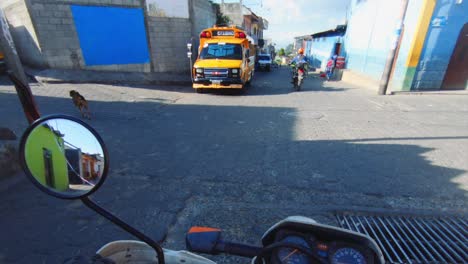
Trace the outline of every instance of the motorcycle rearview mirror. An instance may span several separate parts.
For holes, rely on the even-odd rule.
[[[79,119],[64,115],[51,115],[37,120],[26,130],[21,139],[20,146],[20,162],[25,173],[32,182],[41,190],[50,195],[64,199],[80,199],[87,206],[99,214],[149,245],[157,252],[157,263],[165,264],[163,248],[156,242],[120,219],[97,204],[88,197],[100,187],[106,178],[109,166],[108,153],[103,141],[97,132],[89,125]]]
[[[65,199],[79,199],[90,195],[100,187],[106,178],[109,163],[107,151],[103,142],[98,133],[90,126],[78,119],[70,117],[57,115],[39,119],[30,126],[23,135],[20,144],[20,159],[23,169],[30,180],[40,189],[50,195]]]

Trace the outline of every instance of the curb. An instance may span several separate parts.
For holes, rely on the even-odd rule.
[[[392,95],[468,95],[468,90],[454,90],[450,91],[436,90],[430,90],[428,91],[393,91],[389,94]]]
[[[44,84],[76,84],[83,83],[106,84],[114,85],[121,84],[137,85],[135,84],[150,85],[179,86],[192,86],[192,81],[186,76],[168,73],[138,73],[116,72],[110,72],[78,70],[69,70],[49,69],[41,70],[41,69],[25,68],[26,73],[31,79]]]
[[[40,83],[49,84],[81,84],[85,83],[100,84],[109,84],[111,85],[122,84],[137,85],[135,84],[153,85],[176,86],[191,86],[193,82],[187,81],[134,81],[128,80],[124,81],[110,80],[74,80],[52,79],[44,79],[35,75],[36,80]]]

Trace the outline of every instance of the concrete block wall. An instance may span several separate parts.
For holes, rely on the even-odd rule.
[[[144,16],[151,62],[142,64],[97,65],[93,66],[86,66],[71,9],[71,5],[119,7],[130,8],[140,8],[145,9],[144,1],[136,0],[0,0],[0,7],[8,7],[14,11],[12,17],[21,13],[17,10],[19,5],[25,17],[30,16],[30,22],[25,32],[31,35],[36,44],[36,49],[25,46],[24,50],[31,52],[37,50],[35,56],[43,61],[37,64],[51,68],[68,69],[82,69],[116,71],[149,72],[186,72],[190,71],[189,62],[186,56],[186,45],[193,35],[196,41],[200,31],[215,24],[216,17],[211,3],[207,0],[200,0],[190,1],[193,12],[190,18]],[[29,60],[33,56],[24,52]],[[25,43],[24,38],[20,38],[20,43]],[[24,25],[28,23],[22,22],[17,25]],[[16,23],[15,18],[10,19]]]
[[[189,61],[187,57],[187,50],[186,45],[191,37],[191,24],[189,19],[183,18],[153,17],[148,17],[148,27],[151,50],[151,59],[154,72],[189,72]]]
[[[84,61],[70,6],[74,4],[98,6],[133,7],[140,7],[140,2],[136,0],[29,0],[29,9],[33,23],[35,24],[42,49],[42,53],[49,67],[53,68],[74,69],[106,70],[111,71],[149,71],[149,65],[115,65],[87,66]]]
[[[221,8],[221,10],[224,15],[228,16],[233,24],[238,26],[240,27],[244,27],[244,20],[242,6],[240,3],[224,3],[224,6],[222,3]]]
[[[194,57],[198,55],[198,51],[197,47],[199,46],[199,36],[200,32],[204,29],[209,28],[216,24],[216,16],[215,11],[212,4],[207,0],[196,0],[192,2],[192,11],[193,9],[192,16],[193,30],[192,34],[194,42],[193,43],[194,47],[193,51],[195,52]]]
[[[69,5],[63,2],[53,1],[31,0],[29,9],[31,14],[32,19],[36,27],[42,49],[42,53],[49,67],[56,68],[79,68],[84,65],[79,43],[72,16]]]
[[[28,9],[24,0],[5,0],[1,1],[0,8],[3,8],[10,26],[11,33],[15,43],[15,45],[22,62],[27,65],[37,67],[45,67],[47,64],[42,55],[40,46]]]

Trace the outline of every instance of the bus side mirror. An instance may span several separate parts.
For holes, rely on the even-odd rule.
[[[190,58],[192,57],[192,43],[188,42],[190,43],[187,43],[187,57]]]

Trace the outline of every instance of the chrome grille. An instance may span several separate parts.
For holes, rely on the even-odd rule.
[[[204,69],[204,73],[206,78],[224,78],[228,77],[229,73],[228,69]]]
[[[336,217],[341,227],[347,229],[368,235],[374,239],[382,250],[387,263],[448,263],[452,264],[459,263],[468,263],[468,244],[467,223],[466,218],[460,217],[433,217],[425,216],[421,217],[409,216],[394,216],[353,213],[337,213]]]

